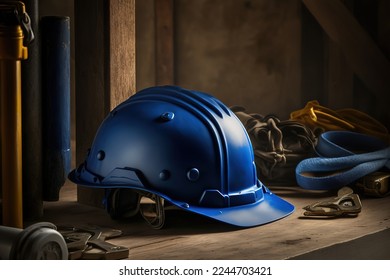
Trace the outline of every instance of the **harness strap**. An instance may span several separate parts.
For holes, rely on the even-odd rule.
[[[384,168],[390,169],[390,148],[388,144],[372,136],[355,132],[345,131],[329,131],[321,134],[318,140],[316,151],[319,157],[305,159],[298,164],[296,168],[296,178],[298,185],[305,189],[318,190],[324,190],[337,189],[353,182],[369,174]]]

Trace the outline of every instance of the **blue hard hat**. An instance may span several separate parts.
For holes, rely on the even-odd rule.
[[[208,94],[173,86],[161,86],[143,89],[113,109],[103,122],[97,132],[91,148],[84,162],[69,174],[70,180],[80,185],[96,188],[125,188],[144,191],[157,195],[182,209],[202,215],[230,224],[243,227],[257,226],[283,218],[294,211],[294,206],[271,192],[257,178],[252,145],[244,127],[232,111],[219,100]]]

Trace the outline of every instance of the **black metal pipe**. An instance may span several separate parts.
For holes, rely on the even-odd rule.
[[[70,170],[71,159],[70,140],[70,18],[62,16],[46,16],[41,19],[41,23],[42,64],[43,130],[43,199],[49,201],[55,201],[59,199],[59,192],[65,181]]]

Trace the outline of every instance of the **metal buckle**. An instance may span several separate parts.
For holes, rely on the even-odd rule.
[[[356,194],[354,194],[352,189],[348,187],[342,187],[338,192],[338,196],[334,198],[329,199],[313,203],[303,208],[307,211],[303,212],[305,216],[331,216],[335,217],[344,216],[357,216],[361,212],[362,206],[359,196]]]
[[[390,194],[390,189],[389,185],[390,181],[390,173],[380,172],[375,172],[373,173],[365,176],[356,182],[354,186],[358,189],[357,190],[365,195],[379,197],[384,197]]]

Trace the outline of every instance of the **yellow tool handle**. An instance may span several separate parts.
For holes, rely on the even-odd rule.
[[[21,59],[27,59],[27,49],[24,45],[26,42],[24,32],[29,23],[29,18],[25,11],[24,4],[20,2],[3,1],[0,5],[0,12],[2,15],[0,23],[0,100],[1,150],[2,156],[1,160],[2,174],[2,191],[3,225],[12,227],[23,228],[22,181],[22,119],[21,96]]]

